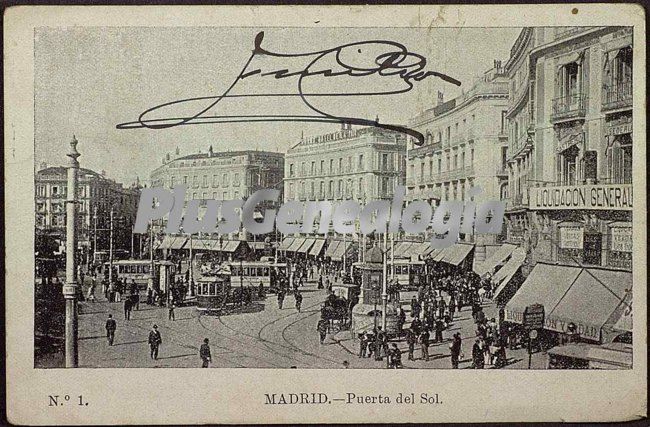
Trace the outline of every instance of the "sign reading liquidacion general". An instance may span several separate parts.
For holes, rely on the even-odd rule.
[[[598,210],[602,209],[617,210],[631,210],[633,206],[632,193],[632,188],[631,184],[619,184],[617,185],[592,185],[572,186],[550,187],[534,187],[529,189],[530,193],[530,209],[543,210],[584,209],[589,209]]]

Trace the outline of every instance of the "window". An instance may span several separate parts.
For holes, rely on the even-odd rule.
[[[449,125],[446,130],[446,137],[445,141],[448,145],[449,144],[451,137],[451,128]]]
[[[339,158],[338,165],[338,171],[340,174],[343,170],[343,159],[341,158]]]
[[[208,185],[208,176],[206,175],[203,176],[203,181],[202,185],[203,187],[207,187]]]
[[[328,189],[328,197],[333,197],[333,190],[334,188],[333,181],[330,180],[329,182]]]
[[[501,119],[500,132],[501,134],[505,134],[506,133],[507,121],[506,114],[507,116],[507,111],[505,110],[504,109],[501,113]]]
[[[411,179],[415,180],[413,179],[417,178],[415,176],[415,167],[412,163],[410,166],[410,173]]]
[[[194,177],[193,175],[193,182],[192,180],[193,186],[194,188],[195,186],[195,188],[199,186],[198,178],[199,177],[195,175]]]
[[[342,185],[343,181],[341,180],[338,181],[338,186],[337,197],[341,197],[343,193],[343,187],[342,189],[343,183]]]
[[[458,155],[456,154],[454,154],[453,161],[453,166],[454,170],[458,169]]]
[[[358,188],[358,194],[359,198],[361,198],[363,194],[363,188],[364,182],[362,176],[360,179],[359,177]]]
[[[424,169],[425,165],[424,162],[425,161],[421,162],[420,167],[420,177],[419,177],[420,179],[424,178]]]
[[[323,198],[325,196],[324,191],[324,181],[322,181],[320,182],[319,191],[319,199]]]
[[[213,187],[219,187],[218,175],[213,175],[212,184]]]
[[[434,163],[433,159],[430,159],[429,164],[429,176],[431,177],[433,175]]]
[[[387,177],[382,177],[381,182],[381,195],[385,197],[390,196],[389,191],[389,178]]]
[[[578,180],[577,171],[578,149],[575,145],[562,152],[558,158],[559,164],[560,162],[559,168],[560,180],[563,185],[576,185]]]
[[[301,176],[304,176],[306,173],[306,164],[305,162],[301,162]]]
[[[315,161],[313,161],[311,162],[310,175],[314,176],[316,172],[315,169]]]
[[[289,183],[288,194],[288,198],[291,199],[294,197],[294,185],[293,183]]]
[[[183,184],[186,185],[188,184],[188,176],[183,176]]]
[[[382,153],[381,162],[382,162],[381,169],[384,170],[389,170],[389,164],[388,166],[389,158],[387,153]]]
[[[363,170],[364,166],[364,158],[363,154],[361,154],[359,155],[358,164],[358,168],[361,172]]]
[[[239,191],[234,191],[234,197],[235,201],[237,199],[239,199]]]
[[[321,175],[325,173],[324,168],[325,161],[323,160],[321,160],[320,163],[320,173]]]
[[[334,160],[332,159],[330,159],[329,166],[329,172],[330,174],[334,173]]]
[[[310,197],[312,200],[315,196],[315,184],[312,180],[312,182],[310,182]]]
[[[347,172],[351,172],[352,170],[352,156],[350,156],[349,155],[348,160]]]
[[[202,194],[202,199],[205,200],[207,199],[207,194],[208,193],[204,192]]]
[[[294,169],[294,164],[290,164],[289,167],[289,177],[294,177],[295,172]]]
[[[632,140],[629,133],[617,137],[611,149],[608,153],[608,165],[610,178],[614,184],[615,183],[632,184]]]
[[[470,153],[470,165],[473,166],[474,160],[474,148],[471,148]]]
[[[450,169],[450,154],[447,154],[446,159],[446,170],[449,171]]]
[[[227,173],[223,173],[222,178],[222,184],[224,187],[228,186],[229,182],[228,175]]]
[[[218,197],[217,192],[213,192],[212,194],[212,198],[215,200],[217,200]]]
[[[438,158],[438,163],[437,172],[440,174],[442,170],[442,159],[440,158]]]
[[[233,182],[233,186],[239,186],[240,184],[240,176],[238,172],[234,173]]]

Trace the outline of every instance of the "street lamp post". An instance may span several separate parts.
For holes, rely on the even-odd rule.
[[[110,220],[109,243],[109,287],[113,282],[113,220],[114,210],[111,206],[110,215]]]
[[[65,364],[66,368],[74,368],[78,366],[78,348],[77,344],[78,332],[77,301],[76,258],[75,253],[77,241],[76,219],[77,209],[77,190],[79,165],[78,158],[80,155],[76,148],[78,142],[73,135],[68,154],[67,187],[68,191],[66,203],[66,282],[63,288],[63,294],[65,301]]]
[[[94,208],[94,225],[93,246],[93,265],[97,258],[96,254],[97,252],[97,205],[95,205]]]
[[[387,303],[387,260],[387,233],[384,233],[384,247],[382,253],[382,265],[383,269],[382,274],[382,295],[381,293],[382,301],[382,329],[386,332],[387,315],[386,317]]]

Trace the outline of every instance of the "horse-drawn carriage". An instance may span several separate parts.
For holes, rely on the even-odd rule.
[[[348,329],[350,327],[351,319],[351,314],[355,299],[349,300],[344,297],[339,297],[334,294],[330,294],[321,309],[321,318],[328,321],[330,331],[337,330],[339,331]]]

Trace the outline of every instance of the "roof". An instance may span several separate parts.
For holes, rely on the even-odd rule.
[[[474,248],[474,244],[459,243],[455,243],[454,245],[447,247],[443,249],[432,257],[433,260],[439,262],[445,262],[445,263],[457,266],[461,264],[471,252]]]
[[[191,154],[177,158],[171,160],[171,161],[184,160],[205,159],[212,158],[217,158],[232,157],[250,154],[257,154],[274,155],[283,156],[283,153],[270,151],[248,150],[238,150],[236,151],[225,151],[213,152],[210,156],[208,152],[204,153],[199,153]]]
[[[632,351],[631,346],[629,347],[624,345],[618,346],[595,345],[580,343],[555,347],[546,352],[551,355],[555,355],[598,362],[603,362],[629,368],[632,368]]]

